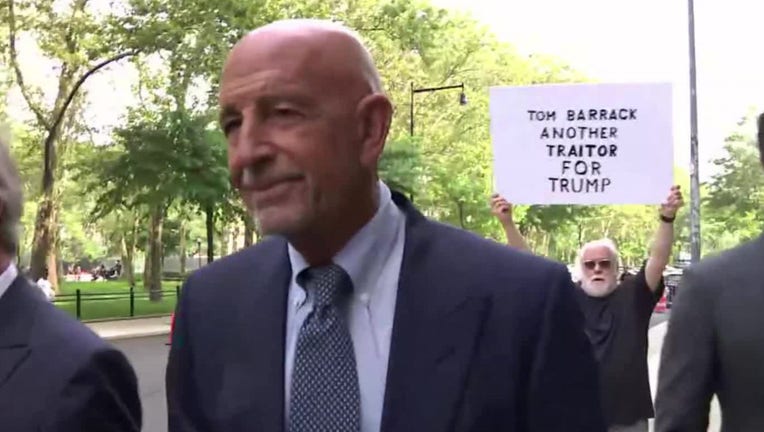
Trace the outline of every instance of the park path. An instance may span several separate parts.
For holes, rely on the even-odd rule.
[[[95,321],[85,323],[89,328],[106,340],[115,340],[165,335],[169,334],[170,328],[170,316],[162,316],[158,317],[139,318],[107,321]]]

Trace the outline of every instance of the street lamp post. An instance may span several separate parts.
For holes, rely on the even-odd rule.
[[[694,8],[694,0],[688,0],[689,45],[690,79],[690,124],[691,130],[690,153],[690,169],[690,225],[691,261],[694,263],[700,260],[701,252],[700,217],[700,195],[698,149],[696,74],[695,37]]]
[[[429,93],[446,90],[457,89],[461,89],[459,100],[460,105],[467,105],[467,99],[464,90],[464,84],[453,85],[425,88],[414,88],[413,81],[410,86],[410,135],[414,136],[414,98],[416,93]]]
[[[464,82],[457,85],[450,85],[437,87],[421,88],[415,88],[413,81],[410,85],[410,136],[414,136],[414,102],[415,94],[420,93],[430,93],[447,90],[457,89],[461,90],[459,98],[459,102],[461,106],[467,105],[467,98],[464,89]],[[410,201],[413,203],[414,199],[413,192],[410,192]]]

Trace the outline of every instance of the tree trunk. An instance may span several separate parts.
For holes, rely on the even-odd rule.
[[[59,283],[54,287],[56,293],[60,293],[60,283],[65,276],[64,265],[63,260],[59,254],[60,247],[56,247],[57,254],[54,258],[56,263],[56,279]]]
[[[52,123],[47,125],[46,136],[44,143],[44,151],[42,185],[42,196],[35,222],[33,247],[30,259],[30,275],[33,280],[39,279],[47,266],[49,271],[49,281],[57,287],[57,280],[50,277],[56,271],[48,266],[52,249],[54,249],[56,223],[55,212],[59,197],[55,192],[56,181],[55,174],[55,168],[57,164],[56,144],[62,133],[61,124],[65,113],[62,109],[66,95],[72,83],[74,73],[65,62],[61,67],[62,72],[59,78],[59,86],[58,93],[53,110],[49,117]]]
[[[558,254],[556,236],[554,236],[550,235],[549,237],[548,250],[549,251],[547,255],[546,256],[553,259],[557,260],[559,259]]]
[[[254,238],[255,230],[255,224],[253,219],[247,211],[243,219],[244,225],[244,247],[252,246]]]
[[[151,211],[151,218],[149,238],[150,247],[149,248],[151,257],[150,260],[150,270],[149,297],[151,301],[158,301],[162,299],[162,231],[164,219],[164,213],[163,206],[160,204],[153,207]]]
[[[30,259],[30,278],[36,281],[41,277],[46,269],[48,270],[48,279],[53,286],[55,291],[58,292],[58,268],[56,264],[56,254],[55,247],[57,224],[55,200],[51,182],[51,189],[46,190],[39,207],[36,219],[32,253]]]
[[[26,253],[24,249],[24,245],[26,242],[26,236],[25,236],[21,238],[17,247],[16,266],[19,270],[25,268],[22,261],[25,253]]]
[[[48,277],[48,281],[50,282],[55,293],[59,293],[59,286],[58,277],[59,273],[58,268],[58,262],[56,252],[53,247],[49,254],[47,259]]]
[[[36,281],[43,275],[45,267],[47,266],[53,238],[54,210],[53,184],[51,180],[50,185],[46,185],[40,205],[38,209],[35,225],[34,233],[33,248],[30,260],[30,275],[31,279]]]
[[[143,280],[143,284],[144,290],[148,291],[150,287],[151,275],[151,242],[150,237],[147,240],[145,248],[144,261]]]
[[[186,271],[187,247],[187,239],[186,226],[185,221],[181,221],[180,224],[179,234],[180,238],[179,243],[179,250],[180,272],[181,276],[185,275]]]
[[[219,242],[220,246],[220,254],[219,256],[223,257],[229,255],[229,248],[230,232],[227,226],[223,226],[221,231],[220,240]]]
[[[57,163],[56,146],[62,132],[67,126],[62,124],[64,118],[70,105],[81,85],[94,73],[105,66],[128,56],[135,55],[134,51],[117,55],[98,64],[91,68],[74,83],[74,77],[78,73],[78,69],[65,62],[61,68],[62,72],[59,78],[57,97],[46,128],[46,137],[44,141],[44,148],[42,190],[42,200],[39,206],[35,224],[33,248],[30,263],[30,276],[35,280],[39,278],[47,264],[50,252],[53,247],[51,230],[55,228],[55,220],[51,219],[54,212],[53,209],[59,201],[53,192],[56,184],[55,172]]]
[[[59,293],[59,274],[62,274],[59,270],[60,264],[58,258],[59,229],[58,226],[58,209],[55,205],[52,210],[51,221],[50,242],[51,246],[46,260],[47,264],[46,265],[48,272],[48,280],[51,284],[54,292]]]
[[[134,244],[131,239],[131,234],[125,235],[123,234],[121,238],[121,259],[123,266],[123,273],[122,277],[127,280],[129,286],[134,287],[135,285],[135,275],[133,263],[134,253]]]
[[[135,254],[137,247],[137,241],[138,237],[139,225],[141,222],[141,218],[134,213],[133,214],[133,223],[132,230],[128,245],[128,262],[124,263],[125,267],[129,269],[129,277],[132,282],[132,286],[135,286],[136,282],[135,259]]]
[[[207,246],[207,263],[210,263],[214,261],[214,228],[215,230],[214,221],[214,210],[212,206],[207,206],[205,209],[206,224]]]
[[[457,200],[457,204],[458,214],[460,226],[462,229],[466,229],[464,213],[463,204],[463,202]]]
[[[237,251],[240,249],[239,246],[240,226],[238,223],[234,223],[233,229],[231,235],[231,242],[230,249],[232,253]]]
[[[30,265],[30,272],[34,280],[38,279],[47,266],[48,272],[48,279],[53,285],[55,290],[58,290],[57,266],[51,264],[56,260],[56,252],[58,224],[58,211],[61,200],[61,194],[58,185],[56,174],[60,168],[59,159],[64,150],[58,148],[58,144],[75,123],[76,109],[67,114],[67,109],[74,100],[75,94],[71,90],[77,70],[65,62],[61,68],[61,74],[58,79],[58,92],[50,116],[51,121],[46,128],[46,135],[43,145],[42,201],[39,207],[34,230],[35,234]]]
[[[64,274],[63,269],[63,263],[60,257],[60,230],[58,226],[59,212],[57,208],[54,208],[53,221],[52,220],[53,226],[51,244],[52,246],[49,253],[47,261],[48,263],[48,279],[50,282],[55,293],[60,293],[60,277]]]
[[[263,236],[259,225],[255,223],[254,226],[254,242],[257,243],[262,237]]]

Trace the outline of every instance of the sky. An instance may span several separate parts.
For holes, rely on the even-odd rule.
[[[601,82],[671,82],[674,88],[673,112],[675,145],[675,165],[689,168],[690,116],[688,0],[433,0],[438,6],[466,11],[488,26],[504,41],[511,43],[522,52],[552,54],[565,60],[576,69]],[[764,52],[755,41],[760,39],[764,17],[764,0],[695,0],[695,24],[700,176],[706,179],[713,171],[709,161],[723,155],[723,141],[751,106],[764,111]]]
[[[601,82],[671,82],[674,88],[673,109],[676,166],[689,167],[690,122],[689,117],[689,77],[687,0],[433,0],[437,6],[466,11],[485,24],[501,39],[512,44],[521,52],[550,54],[565,60],[576,69]],[[722,155],[723,140],[750,106],[764,111],[764,56],[760,47],[755,46],[755,40],[761,32],[764,15],[764,0],[695,0],[699,148],[701,180],[713,172],[709,161]],[[118,124],[127,106],[137,103],[131,88],[137,77],[131,68],[115,65],[96,75],[86,84],[92,103],[85,115],[91,125],[104,131]],[[32,83],[52,78],[50,67],[41,63],[27,44],[21,59]],[[10,102],[18,107],[23,106],[23,101],[16,93]]]

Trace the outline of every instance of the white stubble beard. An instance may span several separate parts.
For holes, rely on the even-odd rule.
[[[610,282],[606,281],[581,281],[581,287],[585,292],[588,296],[600,298],[605,297],[612,293],[617,287],[617,281]]]

